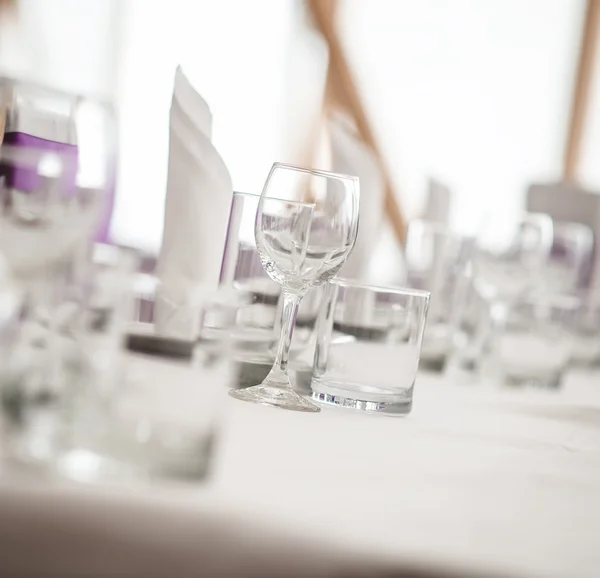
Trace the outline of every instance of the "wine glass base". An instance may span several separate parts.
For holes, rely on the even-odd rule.
[[[244,401],[295,411],[308,412],[320,412],[321,408],[315,404],[299,395],[291,389],[286,389],[265,385],[257,385],[249,388],[229,390],[229,395],[234,398]]]

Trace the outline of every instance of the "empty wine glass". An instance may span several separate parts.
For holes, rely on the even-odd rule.
[[[238,399],[299,411],[319,412],[320,408],[292,390],[287,371],[290,344],[300,301],[310,288],[322,285],[334,277],[345,262],[353,249],[358,229],[359,195],[359,183],[356,177],[274,163],[262,192],[256,216],[255,233],[261,263],[269,276],[283,287],[283,306],[280,338],[273,368],[261,384],[245,389],[230,391],[230,395]]]

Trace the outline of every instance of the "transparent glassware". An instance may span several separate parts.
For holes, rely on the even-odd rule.
[[[483,295],[474,281],[471,267],[467,271],[464,278],[464,285],[460,296],[456,314],[455,330],[453,336],[451,349],[447,358],[445,373],[453,379],[457,378],[462,381],[473,382],[479,377],[482,358],[492,331],[490,308],[490,301]]]
[[[246,389],[230,391],[230,395],[238,399],[299,411],[319,412],[320,407],[292,391],[288,371],[289,351],[299,305],[303,296],[311,289],[322,285],[334,277],[347,259],[355,244],[358,227],[359,195],[358,178],[339,174],[274,163],[263,189],[256,217],[255,228],[256,241],[262,265],[269,276],[283,288],[281,333],[273,368],[261,384]]]
[[[235,320],[241,308],[247,305],[249,296],[226,287],[209,294],[204,294],[200,311],[198,339],[189,343],[151,335],[137,337],[153,341],[150,347],[124,352],[124,371],[121,378],[113,375],[116,384],[107,395],[103,395],[104,405],[96,404],[92,407],[79,403],[76,407],[75,427],[70,427],[70,436],[66,438],[56,462],[56,468],[61,474],[79,481],[111,481],[122,482],[148,480],[197,481],[209,476],[223,403],[234,380]]]
[[[110,217],[114,198],[116,171],[117,143],[116,112],[111,101],[75,93],[64,92],[32,82],[0,76],[0,124],[3,128],[2,146],[9,146],[16,151],[36,151],[40,153],[53,153],[63,158],[65,167],[63,187],[73,201],[72,218],[77,212],[79,221],[88,216],[92,219],[89,236],[100,242],[108,241]],[[32,167],[18,166],[19,159],[6,162],[3,171],[7,186],[14,185],[12,194],[24,198],[23,192],[32,197],[33,190]]]
[[[428,291],[431,295],[429,307],[428,320],[421,352],[421,368],[442,372],[445,366],[447,357],[451,349],[459,320],[460,310],[464,300],[463,295],[467,288],[466,284],[467,270],[470,265],[474,247],[474,238],[460,235],[437,223],[419,220],[410,222],[408,232],[405,253],[408,285],[413,288]]]
[[[492,331],[485,357],[485,373],[494,381],[509,385],[517,386],[530,385],[552,389],[560,386],[565,371],[568,367],[573,355],[574,339],[570,330],[579,309],[579,299],[568,296],[554,296],[543,299],[529,298],[510,304],[504,308],[501,316],[492,314]]]
[[[278,322],[281,287],[268,276],[261,263],[256,243],[254,230],[260,195],[246,193],[234,192],[231,206],[219,282],[220,287],[229,286],[241,292],[245,292],[250,300],[237,322],[238,339],[246,344],[244,348],[238,350],[239,386],[243,387],[255,384],[266,377],[274,361],[274,352],[279,326]]]
[[[0,249],[6,261],[7,271],[20,297],[18,320],[5,335],[2,345],[2,354],[5,360],[0,377],[0,391],[9,391],[12,399],[19,378],[21,391],[34,390],[39,399],[51,399],[54,391],[64,386],[57,381],[63,378],[69,361],[60,357],[61,330],[63,326],[64,304],[80,263],[88,257],[94,238],[104,238],[107,231],[115,175],[116,133],[114,109],[108,102],[62,92],[32,83],[2,77],[0,81],[0,97],[4,125],[0,156]],[[27,371],[16,370],[25,364]]]
[[[240,344],[245,342],[245,347],[237,347],[238,387],[247,387],[261,382],[268,374],[274,362],[283,304],[281,286],[268,276],[261,263],[254,233],[256,215],[261,195],[249,193],[234,192],[232,201],[219,282],[220,287],[229,286],[247,294],[250,300],[237,322]],[[289,369],[292,384],[297,391],[309,392],[314,346],[314,324],[317,315],[320,293],[315,290],[309,292],[300,305],[290,350]]]
[[[108,245],[97,244],[92,252],[81,255],[71,263],[68,280],[61,286],[60,299],[55,299],[51,324],[31,323],[20,326],[17,339],[7,349],[2,371],[2,387],[1,392],[5,445],[8,455],[22,463],[49,465],[55,459],[65,439],[74,428],[84,431],[92,430],[105,420],[105,407],[121,375],[125,326],[132,317],[134,276],[137,266],[137,254]]]
[[[483,294],[497,303],[518,299],[535,288],[548,261],[553,241],[553,221],[548,215],[537,213],[528,213],[513,222],[492,224],[486,230],[477,240],[477,245],[474,255],[474,280]]]
[[[321,310],[318,323],[313,379],[311,385],[313,399],[323,403],[362,410],[403,416],[411,411],[414,386],[417,373],[429,302],[429,292],[412,289],[400,289],[359,285],[345,280],[333,280],[327,285],[324,305]]]

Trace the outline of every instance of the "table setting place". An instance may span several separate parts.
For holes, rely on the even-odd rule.
[[[105,234],[115,175],[115,112],[108,103],[6,78],[0,79],[1,102],[9,102],[8,122],[0,149],[0,352],[1,464],[0,517],[2,576],[91,576],[599,576],[600,567],[600,294],[595,283],[597,246],[592,228],[530,210],[509,221],[491,220],[475,235],[464,235],[441,223],[421,218],[410,221],[406,237],[404,281],[398,285],[372,284],[368,275],[372,221],[362,215],[371,207],[359,159],[344,161],[344,172],[273,162],[260,193],[234,192],[229,175],[210,138],[212,118],[207,106],[178,69],[171,108],[169,165],[163,243],[155,267],[142,252],[110,243]],[[49,123],[47,110],[66,112]],[[53,135],[41,134],[45,122],[53,127]]]

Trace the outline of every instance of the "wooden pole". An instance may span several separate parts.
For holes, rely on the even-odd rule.
[[[396,197],[390,176],[379,149],[364,108],[348,62],[335,26],[336,17],[339,5],[339,0],[309,0],[308,6],[316,27],[322,35],[328,45],[329,57],[325,102],[325,107],[330,110],[338,108],[342,109],[354,120],[359,136],[372,151],[379,165],[385,188],[385,214],[389,219],[396,237],[401,246],[405,245],[407,230],[407,222]]]
[[[600,0],[587,0],[585,19],[572,104],[568,134],[564,157],[563,178],[567,181],[576,181],[577,177],[585,129],[590,103],[590,98],[595,65],[598,39],[600,31]]]

